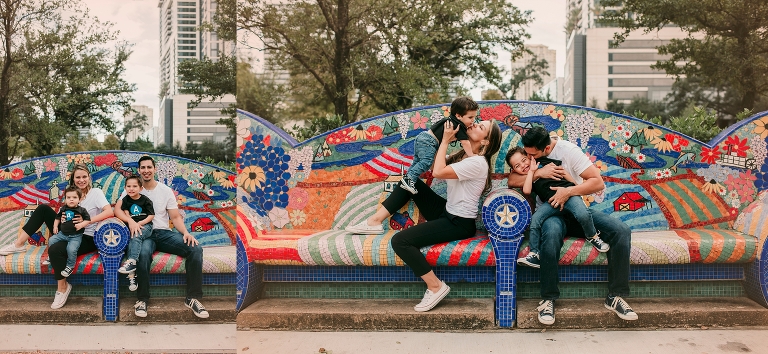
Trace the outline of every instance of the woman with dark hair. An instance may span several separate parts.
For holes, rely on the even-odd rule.
[[[447,199],[440,196],[418,178],[415,183],[418,194],[412,194],[402,188],[395,188],[374,215],[359,224],[347,227],[347,231],[360,234],[379,234],[383,232],[381,224],[385,219],[401,208],[412,199],[427,222],[418,224],[395,234],[391,240],[392,249],[427,285],[427,289],[421,302],[414,307],[415,312],[429,311],[441,301],[451,289],[436,276],[420,249],[426,246],[469,238],[475,235],[478,207],[481,196],[491,189],[491,158],[500,148],[502,137],[501,130],[495,122],[483,121],[466,129],[474,156],[468,157],[463,149],[446,158],[448,146],[458,131],[451,122],[446,122],[442,140],[436,154],[432,175],[447,181]]]
[[[87,224],[84,229],[84,234],[77,254],[82,255],[97,250],[93,237],[98,223],[114,215],[113,211],[102,190],[92,187],[91,176],[87,166],[82,164],[75,164],[69,180],[69,186],[73,185],[80,189],[83,195],[80,206],[87,210],[91,220]],[[29,220],[19,231],[17,239],[13,243],[0,248],[0,255],[5,255],[27,251],[25,244],[31,234],[35,233],[44,223],[52,235],[54,221],[57,214],[49,205],[39,205],[30,216]],[[51,308],[56,309],[63,307],[73,286],[67,282],[67,278],[61,275],[61,271],[65,269],[67,259],[66,242],[59,242],[49,247],[48,251],[50,264],[54,271],[54,277],[57,281],[57,289]],[[79,216],[74,219],[75,223],[83,222]]]

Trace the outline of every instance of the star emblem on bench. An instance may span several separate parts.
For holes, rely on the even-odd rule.
[[[104,236],[104,242],[107,246],[111,246],[113,247],[118,245],[120,241],[120,234],[111,229]]]
[[[513,207],[511,210],[508,204],[505,204],[496,209],[496,221],[501,225],[506,226],[510,226],[514,225],[517,221],[518,217],[518,212]]]

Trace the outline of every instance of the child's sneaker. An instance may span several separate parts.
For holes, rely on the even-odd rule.
[[[135,271],[137,267],[136,266],[136,261],[133,259],[128,259],[118,270],[119,273],[124,274],[129,274]]]
[[[518,258],[517,261],[518,265],[524,265],[535,268],[540,268],[540,260],[538,254],[533,252],[529,252],[527,256],[525,257]]]
[[[414,195],[418,193],[418,192],[415,186],[415,182],[406,175],[404,175],[399,186]]]
[[[51,264],[49,258],[44,259],[41,263],[43,265],[49,266]]]
[[[64,277],[68,277],[72,274],[73,270],[73,268],[69,267],[67,267],[63,270],[62,270],[60,274]]]
[[[129,290],[132,291],[136,291],[138,287],[138,285],[136,282],[135,277],[135,273],[131,274],[130,273],[127,277],[129,281]]]
[[[587,238],[587,241],[595,247],[599,252],[604,253],[609,251],[610,247],[610,245],[602,240],[599,236],[599,231],[595,236],[591,238]]]

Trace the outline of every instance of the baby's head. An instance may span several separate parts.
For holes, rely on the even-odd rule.
[[[471,127],[474,123],[477,116],[477,112],[479,108],[478,104],[471,98],[466,96],[455,98],[451,104],[450,114],[456,116],[458,120],[462,122],[467,128]]]
[[[530,160],[523,147],[516,146],[508,151],[505,158],[506,163],[510,166],[510,170],[515,173],[522,175],[527,174],[530,168]]]
[[[77,186],[71,185],[66,188],[64,193],[65,197],[65,204],[69,207],[74,208],[72,207],[77,207],[82,197],[82,192]]]

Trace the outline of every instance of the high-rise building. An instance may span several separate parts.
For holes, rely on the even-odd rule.
[[[177,140],[184,148],[188,142],[199,142],[205,140],[223,141],[229,135],[226,127],[215,122],[225,116],[219,110],[235,103],[235,95],[228,95],[219,100],[212,102],[204,100],[194,109],[190,103],[196,98],[192,95],[181,94],[177,74],[178,63],[188,60],[200,60],[207,58],[216,61],[223,55],[234,56],[235,46],[233,42],[221,40],[215,31],[200,31],[200,25],[204,23],[212,23],[217,6],[216,0],[189,0],[185,1],[159,0],[158,5],[160,13],[160,35],[161,96],[158,131],[156,144],[173,145]]]
[[[598,20],[602,11],[611,10],[599,6],[599,0],[572,0],[567,2],[568,21],[573,25],[573,30],[569,35],[566,47],[566,63],[564,72],[563,103],[596,106],[602,108],[611,100],[627,103],[636,98],[646,98],[657,101],[662,100],[670,93],[674,78],[663,71],[654,70],[650,67],[659,60],[667,60],[668,56],[660,55],[655,47],[669,43],[670,39],[685,38],[686,34],[677,27],[666,28],[646,34],[641,31],[633,31],[622,44],[617,47],[612,46],[614,34],[622,29],[602,26]]]
[[[151,128],[153,125],[153,109],[145,105],[131,105],[132,111],[124,115],[124,122],[131,120],[138,116],[144,115],[147,119],[144,125],[140,127],[136,127],[127,133],[125,139],[126,142],[134,142],[140,137],[145,137],[154,143],[155,136],[151,133]]]
[[[534,58],[538,60],[546,60],[547,64],[548,64],[547,75],[542,75],[543,82],[540,85],[533,80],[528,80],[522,83],[518,89],[514,99],[523,100],[527,100],[532,94],[540,89],[544,85],[550,82],[556,75],[556,70],[557,66],[556,59],[556,51],[544,45],[535,44],[525,45],[526,49],[530,50],[533,54],[525,52],[522,57],[512,61],[511,69],[513,70],[524,67]]]

